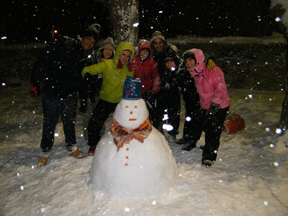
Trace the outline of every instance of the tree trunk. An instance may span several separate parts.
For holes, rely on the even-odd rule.
[[[110,22],[112,26],[113,34],[112,36],[117,44],[118,44],[122,41],[127,41],[134,45],[137,45],[138,40],[139,18],[139,0],[106,0],[102,1],[107,7],[109,11],[109,16]]]

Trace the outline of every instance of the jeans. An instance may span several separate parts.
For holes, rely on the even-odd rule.
[[[41,144],[41,148],[43,152],[48,152],[52,149],[54,141],[54,132],[60,116],[61,116],[61,120],[63,124],[63,126],[65,137],[65,141],[68,145],[72,145],[76,144],[75,129],[76,110],[77,104],[77,97],[72,98],[67,100],[62,100],[46,95],[42,95],[42,103],[44,119],[43,124],[43,128]]]

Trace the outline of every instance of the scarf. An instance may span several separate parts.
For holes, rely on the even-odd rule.
[[[123,67],[123,65],[121,61],[120,60],[119,58],[117,65],[117,69],[122,69]]]
[[[113,137],[114,143],[115,143],[117,147],[117,151],[119,151],[120,147],[121,149],[125,143],[127,144],[133,139],[135,139],[142,143],[144,142],[144,139],[148,137],[152,130],[152,126],[148,117],[140,126],[134,129],[130,130],[127,129],[123,127],[114,119],[113,118],[113,123],[111,127],[110,126],[110,131]]]

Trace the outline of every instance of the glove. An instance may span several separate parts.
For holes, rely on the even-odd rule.
[[[87,112],[88,108],[86,100],[81,100],[80,103],[80,107],[78,109],[79,112],[83,114]]]
[[[206,114],[208,118],[213,118],[218,111],[220,107],[220,105],[213,102],[212,102],[209,109],[208,110]]]
[[[84,81],[90,81],[92,77],[93,76],[89,73],[85,73],[84,78],[83,76]]]
[[[31,82],[29,90],[31,94],[32,94],[36,97],[39,97],[41,94],[41,89],[39,84],[38,84],[34,86]]]
[[[216,63],[214,58],[208,58],[206,62],[206,68],[209,70],[214,70],[216,66]]]

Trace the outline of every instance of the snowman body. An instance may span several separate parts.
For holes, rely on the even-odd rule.
[[[106,132],[102,137],[97,146],[93,160],[90,175],[90,184],[105,195],[114,197],[139,198],[149,198],[161,196],[169,192],[169,188],[171,188],[175,182],[178,172],[175,159],[164,136],[153,127],[151,133],[141,142],[136,139],[132,139],[128,143],[124,143],[121,148],[118,149],[110,132]],[[148,118],[149,114],[144,99],[132,100],[126,100],[122,99],[116,108],[113,117],[121,126],[131,130],[138,127]]]

